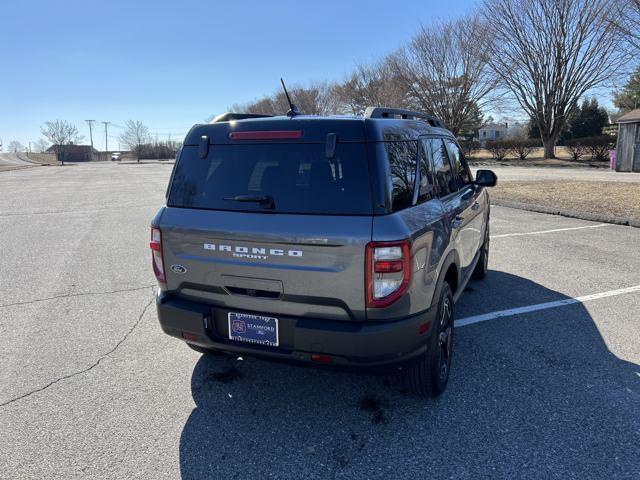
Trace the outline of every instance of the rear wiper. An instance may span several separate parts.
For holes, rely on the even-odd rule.
[[[231,197],[224,197],[223,199],[225,200],[241,202],[258,203],[265,209],[275,209],[275,203],[273,197],[268,195],[238,195]]]

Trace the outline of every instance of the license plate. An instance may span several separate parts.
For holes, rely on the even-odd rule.
[[[248,314],[229,312],[228,317],[229,338],[233,340],[257,344],[272,346],[279,346],[278,325],[278,319],[264,316]]]

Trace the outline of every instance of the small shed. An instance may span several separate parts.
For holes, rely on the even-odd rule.
[[[616,152],[616,170],[623,172],[640,172],[640,109],[635,109],[618,118],[619,129]]]

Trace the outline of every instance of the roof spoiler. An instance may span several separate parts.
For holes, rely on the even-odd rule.
[[[392,119],[397,118],[401,119],[418,120],[426,121],[430,126],[444,128],[444,124],[441,120],[434,116],[419,112],[414,111],[382,107],[367,107],[364,114],[364,118],[381,118]]]
[[[241,120],[255,118],[261,118],[272,117],[272,115],[261,114],[251,113],[242,113],[226,112],[215,117],[210,123],[228,122],[229,121]]]

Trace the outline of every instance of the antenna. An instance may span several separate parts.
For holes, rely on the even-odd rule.
[[[281,83],[284,90],[285,95],[289,104],[290,108],[286,115],[290,117],[294,117],[295,115],[299,115],[300,113],[296,106],[293,104],[291,100],[287,90],[283,79],[281,77]]]

